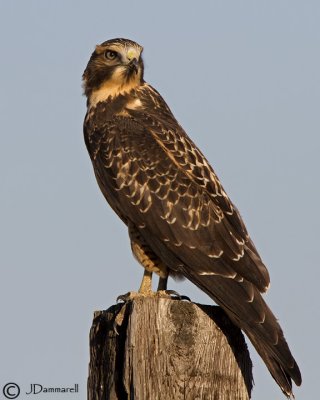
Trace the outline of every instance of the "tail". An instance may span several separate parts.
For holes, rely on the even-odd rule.
[[[244,279],[229,279],[218,276],[197,276],[193,275],[187,277],[204,291],[218,304],[223,308],[235,325],[242,329],[254,346],[266,365],[272,376],[279,386],[284,394],[289,398],[293,398],[292,385],[292,379],[298,387],[301,385],[302,381],[300,370],[292,354],[284,337],[283,332],[277,320],[270,309],[265,302],[257,288],[251,283]]]
[[[292,379],[298,387],[302,382],[300,370],[295,360],[292,355],[278,323],[276,322],[283,336],[279,338],[278,344],[270,344],[261,340],[257,339],[258,336],[254,329],[244,329],[244,331],[263,360],[272,376],[279,386],[284,394],[289,398],[294,398],[292,390]]]

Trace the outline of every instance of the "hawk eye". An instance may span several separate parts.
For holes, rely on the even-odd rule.
[[[109,60],[113,60],[117,58],[117,52],[111,50],[107,50],[105,53],[105,57]]]

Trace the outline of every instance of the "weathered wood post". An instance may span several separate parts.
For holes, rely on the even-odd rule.
[[[107,310],[95,312],[93,323],[90,333],[90,358],[88,384],[88,400],[236,400],[250,400],[252,385],[252,365],[244,338],[240,330],[234,326],[220,307],[200,305],[185,301],[154,297],[140,297],[127,304],[122,325],[117,328],[119,335],[114,330],[115,318],[123,304],[114,305]]]

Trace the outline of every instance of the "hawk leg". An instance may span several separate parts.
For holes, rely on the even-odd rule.
[[[152,272],[151,272],[146,269],[145,269],[142,281],[138,292],[144,294],[152,293]]]
[[[137,297],[142,296],[159,295],[167,297],[168,295],[166,291],[168,276],[167,268],[162,263],[145,243],[139,233],[133,228],[129,226],[129,236],[130,234],[132,252],[139,263],[145,268],[142,281],[138,292],[129,292],[123,295],[117,297],[117,301],[121,300],[125,303],[117,315],[114,322],[114,330],[118,335],[117,327],[122,325],[126,310],[127,303]],[[158,287],[156,294],[152,290],[152,277],[153,271],[160,275]]]
[[[133,254],[137,260],[144,268],[143,278],[138,292],[129,292],[123,295],[118,296],[117,301],[122,300],[124,303],[123,307],[117,315],[114,322],[114,329],[117,334],[117,326],[121,326],[123,321],[126,309],[126,303],[127,303],[137,297],[153,295],[172,299],[185,300],[191,300],[186,296],[182,296],[174,290],[167,290],[167,284],[169,273],[168,269],[147,244],[137,229],[133,225],[129,224],[129,234],[131,242],[131,246]],[[159,275],[159,281],[156,293],[152,291],[152,276],[153,272]]]
[[[138,231],[131,226],[129,229],[129,233],[131,241],[131,246],[134,256],[145,269],[143,279],[139,290],[139,294],[153,294],[160,297],[164,297],[181,300],[190,300],[187,296],[183,296],[173,290],[167,290],[167,285],[169,274],[169,270],[150,248]],[[152,292],[152,273],[154,272],[159,275],[159,281],[156,293]]]
[[[157,290],[166,290],[167,286],[168,274],[168,269],[152,250],[148,245],[144,239],[134,225],[130,224],[128,226],[129,234],[131,242],[131,246],[133,254],[137,260],[145,269],[142,281],[140,286],[139,293],[146,294],[152,294],[152,273],[154,272],[160,276],[159,282]]]
[[[166,291],[167,289],[168,276],[167,276],[163,278],[160,275],[159,279],[158,288],[157,286],[157,291]]]
[[[182,296],[174,290],[167,290],[167,284],[169,273],[168,269],[148,245],[140,233],[133,224],[129,223],[128,226],[129,234],[131,242],[131,246],[133,254],[137,260],[145,269],[142,281],[138,292],[129,292],[123,295],[118,296],[117,300],[121,300],[125,303],[139,296],[148,296],[152,295],[182,300],[190,300],[187,296]],[[152,291],[152,275],[154,271],[160,277],[156,293]]]

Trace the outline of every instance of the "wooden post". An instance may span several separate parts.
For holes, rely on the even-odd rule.
[[[127,304],[122,325],[117,327],[118,335],[114,329],[115,318],[124,304],[114,305],[107,310],[95,312],[93,323],[90,333],[90,358],[88,384],[88,400],[232,400],[250,400],[252,385],[252,365],[244,338],[240,330],[234,326],[220,307],[200,305],[185,301],[155,297],[139,297]]]

